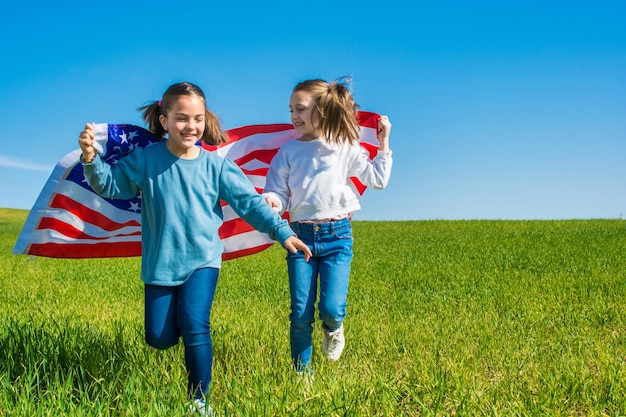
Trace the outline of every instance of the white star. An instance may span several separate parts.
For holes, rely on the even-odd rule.
[[[134,132],[129,132],[129,136],[128,138],[129,142],[131,140],[138,135],[137,131],[132,131]]]
[[[129,210],[131,210],[135,212],[139,212],[140,210],[139,204],[131,201]]]
[[[121,143],[125,143],[127,142],[126,133],[121,133],[119,136],[121,140]]]

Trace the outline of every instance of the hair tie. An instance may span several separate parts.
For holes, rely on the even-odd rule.
[[[162,107],[162,100],[159,100],[157,103],[159,107]]]

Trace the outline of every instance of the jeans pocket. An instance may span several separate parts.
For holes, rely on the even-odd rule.
[[[351,240],[353,239],[352,232],[351,228],[341,228],[343,229],[335,230],[334,233],[334,237],[338,239],[347,239]]]

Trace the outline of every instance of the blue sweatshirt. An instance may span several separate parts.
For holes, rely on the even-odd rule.
[[[123,158],[113,167],[104,162],[98,156],[93,163],[83,163],[85,176],[91,187],[103,197],[129,199],[141,192],[142,208],[142,281],[152,285],[172,286],[182,284],[194,270],[204,267],[220,267],[223,248],[218,232],[223,220],[220,200],[225,200],[239,216],[253,227],[283,244],[286,239],[294,234],[286,221],[280,218],[257,192],[238,166],[228,159],[202,149],[199,157],[193,160],[181,159],[173,155],[162,141],[144,148],[138,148]]]

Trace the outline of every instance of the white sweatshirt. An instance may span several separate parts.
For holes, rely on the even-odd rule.
[[[391,151],[378,153],[372,161],[367,151],[357,143],[337,145],[327,143],[323,138],[309,141],[292,140],[283,145],[272,161],[267,176],[263,196],[272,197],[279,201],[280,205],[277,211],[281,213],[288,209],[291,222],[339,217],[360,209],[359,194],[350,177],[356,177],[366,186],[376,189],[383,189],[389,181],[392,165]]]

